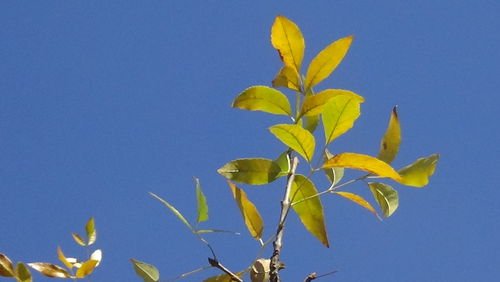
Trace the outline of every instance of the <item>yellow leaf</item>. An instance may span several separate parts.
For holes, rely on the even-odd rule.
[[[359,205],[365,208],[379,218],[380,218],[378,214],[374,208],[372,207],[370,203],[360,196],[359,195],[348,192],[345,192],[340,191],[336,192],[333,192],[345,198],[350,200]]]
[[[290,193],[292,202],[300,202],[291,206],[298,215],[305,228],[321,242],[324,246],[329,247],[328,236],[327,236],[322,205],[319,197],[314,197],[301,202],[300,201],[304,199],[319,194],[313,183],[307,177],[297,174],[295,177]]]
[[[366,155],[354,153],[342,153],[336,155],[325,162],[322,168],[342,167],[347,168],[355,169],[365,171],[375,174],[381,177],[387,177],[399,182],[402,180],[400,175],[388,164],[376,158]]]
[[[381,208],[383,213],[385,217],[389,217],[395,212],[398,207],[399,202],[398,198],[398,194],[396,190],[387,184],[374,182],[370,182],[368,185],[377,202]]]
[[[60,247],[58,247],[57,250],[59,260],[69,269],[71,269],[73,268],[73,264],[70,263],[65,256],[62,251]]]
[[[313,135],[307,130],[306,130],[299,125],[282,124],[278,124],[271,127],[269,129],[280,141],[294,150],[303,157],[309,162],[311,162],[314,153],[315,145],[315,139]]]
[[[230,282],[234,281],[229,274],[222,274],[222,275],[214,276],[203,280],[203,282]],[[244,272],[236,272],[238,273],[233,273],[240,278],[243,276]]]
[[[360,104],[362,101],[358,97],[350,95],[340,95],[332,98],[324,105],[323,109],[322,118],[325,136],[325,143],[328,144],[338,137],[352,128],[360,113]]]
[[[76,243],[82,246],[86,246],[86,243],[82,237],[76,233],[72,233],[72,236]]]
[[[321,51],[311,62],[307,71],[305,82],[306,89],[314,86],[329,76],[343,59],[350,47],[353,37],[354,36],[349,36],[340,39],[334,42]]]
[[[300,72],[300,67],[303,59],[305,46],[303,35],[297,25],[285,17],[283,16],[277,16],[272,27],[271,36],[271,41],[273,46],[279,53],[281,59],[286,66],[294,67],[298,74]]]
[[[258,240],[261,238],[263,230],[263,222],[261,217],[257,209],[253,203],[248,199],[246,193],[235,185],[232,182],[228,181],[229,186],[232,192],[233,196],[237,203],[241,213],[244,219],[244,221],[252,237]]]
[[[437,163],[439,158],[439,154],[434,154],[428,157],[419,159],[414,163],[399,170],[399,174],[401,175],[402,179],[400,183],[405,185],[417,187],[422,187],[428,184],[429,177],[434,174]]]
[[[401,130],[397,111],[397,107],[394,107],[392,111],[388,126],[384,136],[381,141],[379,155],[378,153],[378,158],[383,161],[387,163],[391,163],[394,159],[398,153],[401,141]]]
[[[238,95],[236,99],[232,102],[232,107],[246,110],[255,111],[261,111],[273,114],[282,115],[286,115],[291,116],[291,107],[287,97],[281,92],[275,89],[265,86],[255,86],[248,88]]]
[[[98,249],[94,251],[90,256],[90,260],[96,260],[97,262],[96,267],[99,266],[99,265],[102,260],[102,250]]]
[[[86,236],[87,234],[88,241],[87,245],[89,246],[93,244],[96,240],[97,233],[96,232],[95,226],[94,219],[92,216],[87,223],[85,227],[86,231]]]
[[[76,275],[77,278],[83,278],[91,274],[94,270],[98,262],[97,260],[93,260],[91,259],[82,264],[80,268],[77,270]]]
[[[0,254],[0,276],[7,277],[14,277],[14,269],[12,261],[5,255],[1,253]]]
[[[305,98],[302,106],[300,116],[313,116],[321,114],[323,110],[325,104],[330,101],[331,98],[339,96],[344,95],[351,97],[356,100],[359,100],[359,102],[364,102],[364,98],[362,96],[358,95],[353,92],[347,90],[337,89],[326,89],[314,95],[310,95]]]
[[[39,272],[46,276],[50,277],[59,278],[68,278],[72,276],[63,268],[53,264],[47,263],[35,262],[37,263],[28,263],[28,267],[29,266]]]
[[[289,66],[285,66],[281,68],[279,72],[276,76],[272,82],[272,86],[276,88],[277,87],[285,87],[294,90],[299,91],[300,88],[299,75],[295,69],[295,68]]]

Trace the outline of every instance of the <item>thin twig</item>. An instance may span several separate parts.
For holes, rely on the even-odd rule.
[[[208,258],[208,260],[211,266],[219,269],[227,274],[234,280],[239,282],[243,282],[243,280],[224,266],[217,260],[212,258]]]
[[[331,275],[339,271],[336,270],[334,271],[332,271],[328,273],[320,275],[316,275],[318,274],[314,272],[308,275],[304,281],[305,282],[309,282],[316,279],[321,278],[326,276]]]
[[[279,270],[284,267],[280,260],[280,254],[282,246],[282,242],[284,231],[285,220],[291,205],[290,198],[290,194],[294,180],[295,176],[295,172],[299,162],[297,157],[294,157],[292,163],[290,171],[288,175],[287,185],[285,191],[283,199],[281,203],[281,209],[280,218],[277,229],[276,234],[276,238],[273,244],[274,249],[273,254],[271,258],[270,273],[270,282],[280,282],[279,274]]]
[[[197,273],[197,272],[205,270],[212,267],[213,266],[209,265],[191,271],[180,275],[174,278],[172,278],[165,280],[159,280],[162,281],[167,282],[174,281],[179,279],[184,278],[190,275]]]

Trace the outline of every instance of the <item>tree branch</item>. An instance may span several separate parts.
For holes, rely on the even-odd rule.
[[[286,217],[291,206],[290,197],[290,193],[294,180],[296,170],[299,162],[297,157],[294,157],[292,162],[290,171],[288,175],[287,184],[282,202],[281,203],[281,210],[280,217],[276,233],[276,238],[273,244],[274,249],[270,264],[270,282],[280,282],[279,273],[280,269],[284,268],[284,264],[280,262],[280,256],[282,245],[282,241],[284,232],[284,228]]]
[[[219,269],[229,275],[234,281],[243,282],[243,280],[235,274],[221,264],[220,263],[218,260],[212,258],[208,258],[208,260],[211,266]]]

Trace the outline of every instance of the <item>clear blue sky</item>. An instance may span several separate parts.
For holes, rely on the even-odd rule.
[[[392,106],[399,105],[404,140],[395,167],[402,166],[435,152],[442,154],[439,166],[428,187],[421,189],[398,186],[401,206],[392,217],[381,222],[367,211],[343,199],[330,197],[323,199],[332,248],[326,249],[304,230],[294,215],[287,226],[283,259],[288,268],[281,273],[285,281],[300,281],[310,272],[340,271],[323,281],[490,281],[497,279],[500,260],[499,151],[500,136],[498,106],[500,91],[500,3],[485,1],[34,1],[1,1],[0,10],[0,251],[16,261],[57,261],[56,247],[60,245],[68,256],[81,256],[85,254],[71,239],[70,232],[83,233],[83,224],[94,215],[98,232],[97,247],[103,249],[105,259],[91,281],[138,281],[128,259],[133,258],[155,264],[165,279],[207,264],[208,251],[162,204],[146,194],[150,190],[170,201],[190,219],[195,219],[195,197],[192,176],[199,177],[209,202],[211,220],[204,226],[243,232],[241,236],[222,234],[208,236],[222,262],[235,271],[246,266],[256,254],[258,245],[248,234],[225,181],[215,170],[227,161],[242,157],[275,157],[283,147],[266,129],[282,118],[230,108],[230,103],[239,92],[251,85],[269,85],[281,64],[268,38],[275,15],[282,14],[299,24],[306,39],[306,62],[330,42],[353,33],[356,37],[349,53],[335,73],[321,87],[351,89],[367,98],[355,128],[341,138],[332,150],[376,154]],[[265,234],[271,234],[277,221],[281,185],[245,189],[265,217]],[[198,281],[219,272],[210,269],[185,281]],[[365,186],[354,186],[350,190],[368,196]],[[34,281],[50,281],[37,274]]]

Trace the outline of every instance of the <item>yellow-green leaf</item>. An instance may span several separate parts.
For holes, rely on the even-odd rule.
[[[224,165],[224,166],[217,170],[217,172],[227,178],[227,179],[243,183],[255,185],[263,185],[272,182],[280,176],[281,170],[280,166],[273,161],[268,159],[258,158],[253,158],[251,159],[240,159],[234,160]]]
[[[293,205],[291,206],[298,215],[305,228],[321,242],[324,246],[329,247],[329,244],[321,201],[319,197],[314,197]],[[291,191],[290,192],[292,202],[298,202],[304,199],[319,194],[313,183],[309,179],[302,175],[299,174],[295,176]]]
[[[422,187],[428,184],[429,177],[434,174],[435,169],[439,158],[439,154],[434,154],[428,157],[419,159],[414,163],[399,170],[399,174],[401,175],[402,179],[400,183],[405,185],[417,187]]]
[[[390,178],[396,181],[401,181],[401,177],[391,166],[384,162],[374,157],[366,155],[354,153],[342,153],[336,155],[325,162],[322,168],[342,167],[347,168],[355,169],[365,171],[375,174],[381,177],[385,177]]]
[[[96,232],[94,219],[92,216],[87,223],[85,227],[86,231],[86,236],[87,234],[88,241],[87,245],[92,245],[96,240],[97,233]]]
[[[312,133],[314,133],[319,123],[319,116],[309,116],[311,117],[307,117],[303,118],[304,122],[304,125],[303,125],[305,129]]]
[[[75,242],[80,245],[82,246],[86,246],[86,242],[85,241],[81,236],[76,233],[72,233],[72,236]]]
[[[230,282],[234,281],[229,274],[222,274],[222,275],[214,276],[203,280],[203,282]],[[243,276],[244,272],[236,272],[238,273],[233,273],[240,278]]]
[[[311,62],[307,71],[305,82],[306,88],[313,87],[331,74],[343,59],[350,47],[353,37],[354,36],[349,36],[340,39],[334,42],[321,51]]]
[[[384,216],[387,217],[391,216],[395,212],[398,207],[399,202],[398,198],[398,194],[396,190],[387,184],[374,182],[368,183],[370,189],[373,194],[375,199],[381,208]]]
[[[160,275],[158,269],[154,266],[134,259],[130,259],[133,265],[135,271],[138,276],[144,279],[144,282],[155,282],[159,281]]]
[[[397,111],[397,107],[394,107],[392,111],[388,126],[384,136],[381,141],[379,153],[378,158],[383,161],[390,164],[394,159],[398,153],[401,141],[401,130]]]
[[[300,67],[303,59],[305,46],[303,35],[297,25],[285,17],[283,16],[277,16],[271,30],[271,41],[273,46],[279,53],[281,59],[286,66],[294,67],[297,72],[300,73]]]
[[[334,167],[332,168],[324,169],[325,174],[328,179],[332,185],[336,185],[343,178],[344,172],[344,168],[342,167]],[[323,161],[325,162],[329,159],[333,157],[333,155],[327,150],[329,149],[325,149],[323,156]]]
[[[180,220],[191,230],[191,232],[195,233],[195,229],[189,223],[181,213],[172,205],[165,200],[155,194],[151,192],[149,192],[149,194],[157,199],[170,209],[177,217]]]
[[[334,140],[334,139],[343,134],[353,127],[354,123],[360,114],[360,105],[362,101],[357,97],[349,95],[340,95],[331,98],[323,107],[323,111],[322,118],[325,136],[325,141],[327,145]]]
[[[281,92],[273,88],[265,86],[254,86],[249,88],[248,88],[236,97],[232,104],[232,107],[237,108],[253,111],[261,111],[273,114],[291,116],[291,107],[287,97]]]
[[[7,277],[14,277],[14,273],[15,275],[13,264],[11,260],[4,254],[0,253],[0,276]]]
[[[28,263],[28,267],[29,266],[39,272],[46,276],[50,277],[59,278],[68,278],[72,276],[63,268],[54,264],[37,262],[35,263]]]
[[[96,250],[91,254],[89,259],[92,260],[98,261],[97,262],[96,267],[99,265],[102,260],[102,250],[98,249]]]
[[[269,129],[280,141],[294,150],[303,157],[309,162],[311,162],[314,153],[315,145],[315,140],[313,135],[308,131],[303,128],[299,125],[283,124],[279,124],[271,127]]]
[[[365,208],[379,218],[379,216],[375,209],[372,207],[370,203],[365,200],[365,199],[358,195],[353,193],[340,191],[336,191],[338,192],[333,192],[345,198],[350,200],[359,205]]]
[[[300,88],[299,75],[295,69],[295,68],[288,66],[284,65],[280,70],[272,82],[272,86],[276,88],[279,87],[285,87],[294,90],[299,91]]]
[[[59,260],[69,269],[71,269],[73,268],[73,264],[70,263],[65,256],[62,251],[60,247],[58,247],[57,250]]]
[[[29,270],[24,263],[18,262],[20,263],[17,263],[15,271],[16,273],[16,275],[15,275],[18,282],[32,282],[32,276]]]
[[[90,259],[82,264],[80,268],[77,270],[76,275],[77,278],[83,278],[91,274],[94,270],[98,263],[98,262],[99,261]]]
[[[198,178],[194,178],[194,180],[196,184],[196,192],[197,204],[198,212],[197,223],[199,223],[208,220],[208,206],[206,198],[202,191],[199,179]]]
[[[234,198],[237,204],[244,219],[244,221],[252,237],[258,240],[261,238],[263,230],[263,221],[257,209],[253,203],[248,199],[246,193],[231,182],[227,181],[232,192]]]
[[[356,93],[347,90],[337,89],[326,89],[314,95],[309,95],[305,98],[301,109],[300,116],[315,116],[321,114],[323,110],[325,104],[335,97],[344,95],[352,98],[360,102],[364,102],[364,98]]]
[[[281,154],[274,162],[279,166],[281,170],[280,175],[281,176],[287,175],[290,169],[290,159],[288,150],[287,150]]]

